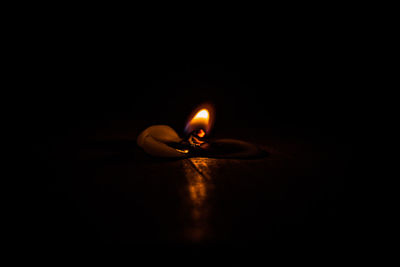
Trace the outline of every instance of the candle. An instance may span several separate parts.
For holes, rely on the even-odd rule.
[[[188,121],[185,128],[186,137],[183,140],[170,126],[164,125],[157,125],[149,127],[142,132],[137,139],[137,144],[144,149],[145,152],[153,156],[160,157],[176,158],[191,157],[235,158],[244,158],[261,157],[266,156],[266,152],[257,146],[253,144],[244,141],[232,139],[225,139],[209,140],[207,137],[212,127],[214,118],[213,119],[214,112],[213,107],[209,104],[202,105],[193,112]]]

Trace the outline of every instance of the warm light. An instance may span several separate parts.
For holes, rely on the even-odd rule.
[[[207,109],[203,109],[201,110],[194,116],[193,121],[201,119],[203,119],[207,120],[207,123],[209,118],[209,113]]]
[[[185,131],[187,134],[191,133],[194,131],[198,131],[198,133],[197,133],[199,137],[203,137],[210,132],[212,126],[213,118],[212,119],[213,111],[213,107],[210,105],[202,105],[201,108],[195,110],[194,115],[192,115],[189,119],[187,125],[186,123]]]
[[[193,130],[200,130],[207,129],[209,124],[209,117],[210,119],[209,113],[207,109],[202,109],[196,113],[194,117],[190,120],[189,124],[193,127]]]
[[[201,138],[203,138],[205,135],[205,133],[203,129],[201,129],[197,132],[197,136]]]
[[[208,196],[213,194],[213,185],[211,173],[209,165],[215,165],[216,160],[207,158],[191,158],[182,161],[182,166],[188,183],[187,186],[188,193],[185,198],[186,204],[190,209],[188,215],[190,215],[184,226],[184,230],[186,237],[195,242],[201,241],[207,239],[210,234],[210,222],[209,218],[211,207]]]

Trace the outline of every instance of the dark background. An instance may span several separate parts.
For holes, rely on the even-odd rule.
[[[134,45],[122,43],[120,47],[109,47],[105,44],[98,44],[101,40],[81,40],[82,43],[75,44],[71,41],[40,46],[32,52],[26,65],[28,76],[23,78],[29,87],[16,108],[25,111],[30,121],[51,131],[64,130],[81,122],[123,117],[135,120],[162,122],[177,118],[184,121],[194,106],[205,101],[212,101],[217,107],[219,124],[224,123],[243,126],[254,125],[261,126],[270,122],[301,127],[328,128],[332,131],[348,134],[357,124],[358,107],[362,90],[356,81],[363,78],[360,62],[359,51],[347,38],[332,41],[323,35],[303,36],[296,38],[273,40],[272,42],[237,47],[238,43],[221,46],[209,47],[209,44],[184,47],[167,46],[143,47],[147,44]]]
[[[350,134],[359,127],[360,107],[365,94],[365,83],[371,79],[367,72],[373,57],[369,52],[368,31],[374,27],[367,21],[355,15],[362,10],[355,11],[353,6],[337,7],[320,7],[319,13],[308,5],[300,6],[270,7],[254,12],[224,12],[224,16],[209,20],[202,16],[194,23],[184,23],[196,21],[197,12],[189,13],[178,18],[169,13],[170,17],[166,18],[156,13],[148,17],[138,15],[114,17],[92,13],[86,15],[76,10],[76,16],[68,17],[62,12],[48,13],[44,16],[36,15],[31,21],[23,21],[12,42],[15,47],[11,55],[15,58],[9,67],[22,75],[16,76],[14,80],[15,92],[20,95],[14,112],[23,114],[23,120],[35,124],[39,138],[46,132],[61,132],[80,123],[106,119],[126,118],[149,122],[170,122],[171,118],[182,124],[195,105],[204,101],[210,101],[217,105],[219,126],[223,124],[247,126],[275,123],[300,127],[327,128],[331,131]]]
[[[98,30],[81,28],[77,31],[69,31],[66,25],[30,32],[26,39],[30,45],[19,44],[22,56],[19,67],[25,74],[17,79],[17,83],[25,87],[15,108],[17,113],[23,114],[23,125],[21,130],[32,149],[32,159],[28,162],[30,176],[36,177],[26,201],[30,202],[27,209],[27,216],[33,223],[23,235],[27,237],[40,235],[44,243],[57,244],[57,240],[51,236],[60,229],[70,227],[69,221],[49,229],[42,224],[56,214],[67,212],[72,216],[78,216],[73,211],[76,204],[56,195],[47,188],[62,170],[54,170],[46,156],[35,157],[36,152],[52,140],[86,129],[106,128],[115,121],[127,120],[141,128],[155,124],[168,124],[181,132],[188,116],[195,106],[205,101],[211,101],[216,107],[215,133],[239,127],[241,134],[248,129],[260,128],[291,129],[294,137],[305,129],[312,132],[322,140],[332,140],[352,151],[352,144],[361,129],[358,124],[360,87],[358,81],[365,78],[361,67],[367,59],[363,55],[364,51],[357,39],[357,33],[351,27],[338,29],[336,23],[313,23],[308,24],[282,23],[272,27],[247,28],[240,32],[223,28],[214,30],[211,35],[207,33],[192,34],[194,29],[189,28],[177,33],[172,33],[166,29],[142,33],[113,30]],[[85,229],[75,225],[63,238],[73,232],[74,239],[66,239],[68,244],[79,244],[79,232]],[[346,173],[341,179],[353,178],[354,170],[350,163]],[[353,182],[349,179],[346,188],[335,188],[331,191],[350,191]],[[342,208],[352,205],[349,197],[338,204]],[[337,215],[343,219],[350,214],[348,210]],[[46,201],[52,202],[36,209]],[[62,212],[56,210],[62,206]]]

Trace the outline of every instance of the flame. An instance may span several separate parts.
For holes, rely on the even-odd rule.
[[[209,113],[207,109],[203,109],[198,112],[197,113],[192,120],[193,121],[199,120],[203,119],[207,121],[208,124],[209,117]]]
[[[196,130],[200,131],[198,133],[200,137],[203,137],[209,133],[211,129],[213,122],[213,107],[209,104],[204,104],[198,108],[194,110],[196,111],[191,114],[193,114],[188,121],[185,128],[185,132],[188,134]]]
[[[190,124],[202,126],[204,126],[205,129],[209,123],[209,113],[207,109],[203,109],[197,112],[197,113],[190,122]],[[200,130],[204,129],[202,128],[198,129]]]

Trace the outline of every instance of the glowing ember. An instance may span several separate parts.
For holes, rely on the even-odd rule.
[[[205,135],[205,133],[203,129],[199,129],[197,132],[197,136],[200,136],[198,137],[203,138]]]

